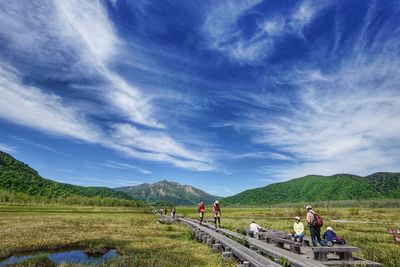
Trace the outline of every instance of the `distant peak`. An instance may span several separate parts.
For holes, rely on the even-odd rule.
[[[178,183],[171,181],[164,179],[166,180],[161,180],[161,181],[154,183],[157,184],[178,184]]]

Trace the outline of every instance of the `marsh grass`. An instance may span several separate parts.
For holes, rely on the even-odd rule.
[[[96,253],[109,248],[116,248],[121,256],[107,262],[103,266],[227,266],[222,262],[220,254],[212,252],[210,248],[194,240],[191,231],[182,225],[164,225],[156,223],[158,216],[151,214],[144,214],[142,209],[122,208],[75,207],[59,206],[60,213],[57,206],[0,206],[0,251],[4,257],[20,252],[34,252],[73,248],[81,248]]]
[[[372,206],[379,206],[379,208],[372,208],[368,206],[347,207],[347,201],[345,207],[331,207],[327,208],[323,205],[318,206],[314,205],[314,210],[318,212],[324,220],[324,224],[321,235],[329,225],[335,230],[338,235],[344,237],[348,245],[356,246],[361,248],[361,253],[355,255],[363,258],[383,263],[388,267],[400,267],[400,244],[395,244],[392,235],[387,233],[387,229],[392,228],[400,229],[400,208],[384,208],[374,202]],[[305,216],[305,212],[304,207],[289,204],[262,208],[226,208],[222,207],[222,214],[221,223],[225,228],[243,233],[248,227],[253,219],[260,225],[267,228],[292,232],[293,218],[300,215],[304,224]],[[188,217],[197,218],[197,213],[193,207],[178,207],[178,211],[185,213]],[[211,212],[206,213],[206,218],[211,219]],[[310,236],[306,228],[306,235]]]
[[[205,245],[196,241],[192,231],[180,224],[166,225],[156,223],[158,216],[152,214],[144,213],[142,208],[127,208],[59,206],[9,206],[0,206],[0,257],[6,258],[11,254],[19,252],[45,251],[61,249],[80,248],[95,254],[110,248],[116,248],[121,257],[104,262],[103,266],[235,266],[237,262],[222,262],[220,254],[214,253]],[[344,237],[349,245],[353,245],[361,248],[360,257],[383,263],[389,267],[400,267],[400,245],[394,243],[392,236],[386,232],[388,228],[395,228],[400,229],[400,208],[342,207],[331,207],[327,209],[323,206],[319,207],[314,205],[316,210],[324,219],[324,231],[327,226],[331,226],[339,235]],[[222,208],[222,227],[235,231],[243,232],[253,219],[263,227],[291,232],[294,216],[299,216],[304,220],[304,208],[297,206],[274,206],[261,208]],[[178,207],[178,214],[197,219],[196,207]],[[210,212],[205,217],[212,221]],[[335,220],[346,220],[355,222],[341,222]],[[86,266],[64,264],[61,266]]]

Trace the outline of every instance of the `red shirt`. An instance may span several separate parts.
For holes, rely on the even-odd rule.
[[[219,212],[220,213],[221,212],[220,207],[219,205],[215,204],[213,206],[213,213],[218,213]]]
[[[205,207],[204,203],[199,203],[198,206],[198,212],[205,212]]]

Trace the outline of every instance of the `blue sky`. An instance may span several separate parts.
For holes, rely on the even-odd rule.
[[[0,148],[32,166],[44,177],[73,184],[117,187],[166,179],[195,186],[213,194],[227,196],[252,188],[311,174],[331,175],[338,173],[365,175],[380,171],[400,171],[400,3],[396,1],[271,1],[154,1],[136,0],[88,1],[66,0],[54,1],[32,0],[28,1],[1,1],[0,6]]]

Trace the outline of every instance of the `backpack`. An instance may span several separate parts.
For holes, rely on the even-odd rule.
[[[345,239],[341,237],[337,236],[333,241],[334,244],[345,245],[346,243]]]
[[[321,217],[316,213],[312,214],[314,215],[314,218],[313,225],[321,228],[323,225],[323,221]]]

